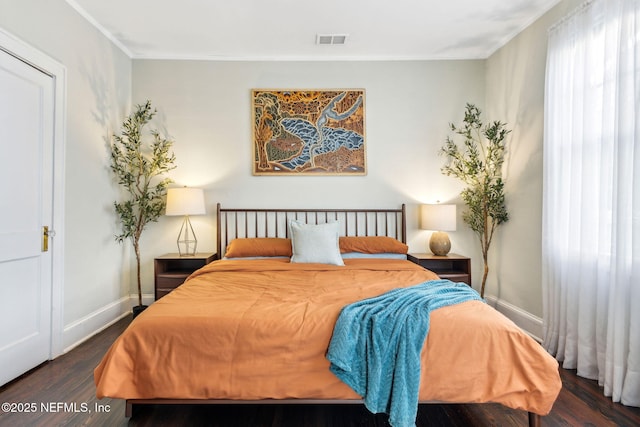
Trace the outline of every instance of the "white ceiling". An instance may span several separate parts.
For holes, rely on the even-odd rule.
[[[561,0],[236,0],[65,0],[132,58],[243,60],[409,60],[432,59],[485,59]],[[345,45],[316,45],[316,34],[348,34]]]

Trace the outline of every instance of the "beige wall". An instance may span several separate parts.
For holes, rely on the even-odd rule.
[[[67,87],[66,99],[65,186],[65,235],[53,239],[64,238],[65,255],[64,276],[64,306],[65,346],[73,344],[77,333],[82,335],[83,331],[73,330],[76,323],[118,300],[129,293],[129,283],[122,278],[123,261],[129,254],[114,241],[116,226],[111,203],[117,196],[117,190],[108,173],[108,154],[106,138],[118,125],[122,116],[129,110],[131,91],[131,60],[62,0],[0,0],[0,28],[45,53],[66,67]]]
[[[417,205],[422,202],[449,201],[457,199],[460,188],[458,181],[439,173],[444,159],[437,154],[447,135],[449,122],[462,120],[465,102],[484,103],[484,61],[328,62],[234,62],[135,60],[133,66],[133,103],[141,103],[149,98],[158,109],[160,122],[174,138],[178,167],[171,174],[176,184],[206,188],[208,216],[192,218],[201,249],[214,249],[214,214],[217,201],[231,207],[395,207],[405,202],[408,206],[408,237],[411,251],[424,251],[428,232],[417,229]],[[366,141],[368,174],[360,177],[287,177],[253,176],[251,166],[251,92],[253,88],[363,88],[366,92]],[[144,250],[148,258],[166,251],[175,251],[175,242],[181,218],[164,217],[144,239]],[[470,232],[460,222],[459,231],[451,233],[453,250],[473,257],[475,262],[479,261]]]
[[[70,330],[83,330],[84,320],[104,311],[133,290],[133,260],[127,245],[118,246],[112,236],[118,231],[111,203],[119,196],[108,169],[107,137],[116,130],[132,104],[151,99],[159,111],[157,125],[166,127],[175,141],[178,168],[171,175],[178,185],[205,187],[209,214],[193,219],[202,250],[214,249],[214,207],[217,201],[229,206],[393,206],[408,203],[408,235],[411,251],[422,251],[429,233],[417,229],[417,205],[422,202],[455,201],[462,207],[458,194],[462,185],[439,172],[443,159],[436,154],[447,134],[449,121],[460,122],[465,102],[472,102],[484,109],[486,119],[506,121],[513,130],[507,162],[507,191],[511,219],[497,234],[491,256],[491,272],[487,293],[537,316],[541,316],[540,261],[543,102],[547,28],[583,1],[565,0],[485,61],[315,62],[235,62],[131,60],[62,0],[0,0],[0,27],[51,56],[67,68],[67,118],[65,168],[65,258],[64,321]],[[251,173],[250,89],[255,88],[337,88],[365,88],[368,175],[361,177],[254,177]],[[162,217],[143,237],[144,293],[152,293],[152,258],[174,249],[180,218]],[[450,233],[454,251],[473,257],[474,286],[479,284],[482,266],[478,244],[459,218],[458,231]]]
[[[541,231],[543,155],[544,93],[548,28],[580,4],[583,0],[565,0],[534,23],[489,58],[486,62],[486,118],[507,122],[511,131],[506,166],[506,190],[510,221],[500,228],[490,254],[490,273],[486,292],[536,316],[542,317],[541,270]]]

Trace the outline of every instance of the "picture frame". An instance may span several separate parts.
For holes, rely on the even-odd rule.
[[[365,89],[252,89],[252,105],[253,175],[366,175],[365,100]]]

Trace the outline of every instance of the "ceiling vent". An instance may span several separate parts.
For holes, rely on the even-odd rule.
[[[317,34],[316,39],[316,44],[321,45],[344,45],[346,41],[348,34]]]

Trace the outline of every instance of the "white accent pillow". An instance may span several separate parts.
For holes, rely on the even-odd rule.
[[[290,229],[292,249],[291,263],[320,263],[344,266],[339,247],[339,222],[331,222],[320,224],[307,224],[301,221],[293,220],[290,223]]]

